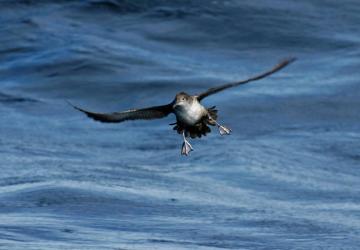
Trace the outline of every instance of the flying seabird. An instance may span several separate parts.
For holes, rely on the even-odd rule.
[[[126,111],[109,113],[98,113],[85,110],[69,103],[72,106],[76,109],[84,113],[89,117],[97,121],[108,123],[119,123],[128,120],[147,120],[163,118],[167,116],[171,113],[175,114],[176,118],[176,122],[169,125],[176,125],[172,128],[182,135],[183,142],[181,150],[181,154],[187,156],[193,149],[193,148],[187,139],[189,137],[194,138],[204,136],[211,131],[209,125],[218,127],[220,135],[228,135],[231,133],[231,129],[219,124],[217,121],[217,110],[213,107],[207,108],[202,105],[201,102],[204,98],[229,88],[237,86],[262,79],[282,69],[295,60],[295,58],[290,58],[282,61],[270,70],[263,73],[244,80],[213,87],[197,95],[190,95],[184,92],[179,92],[171,103],[164,105],[138,109],[131,109]]]

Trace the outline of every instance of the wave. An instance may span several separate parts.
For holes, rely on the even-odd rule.
[[[7,94],[0,92],[0,103],[8,104],[15,103],[24,103],[29,102],[31,103],[40,102],[39,100],[32,98],[25,97],[21,96]]]

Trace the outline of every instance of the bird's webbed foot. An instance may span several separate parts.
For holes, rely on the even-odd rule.
[[[221,125],[218,126],[218,127],[220,135],[230,135],[231,133],[231,129]]]
[[[181,150],[181,155],[186,155],[187,157],[192,150],[193,152],[193,149],[191,145],[187,140],[185,136],[185,132],[183,130],[182,136],[183,134],[183,142]]]
[[[231,130],[231,129],[219,124],[217,121],[210,116],[209,115],[209,119],[214,122],[217,126],[219,130],[220,135],[230,135],[232,131]]]

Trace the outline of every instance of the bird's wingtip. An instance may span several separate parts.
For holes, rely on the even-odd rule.
[[[295,57],[288,57],[283,59],[277,64],[276,69],[280,69],[285,67],[297,60],[297,58]]]
[[[289,64],[297,60],[297,57],[291,56],[289,57],[288,57],[282,60],[284,61],[281,62],[288,64]]]
[[[74,106],[69,100],[65,99],[64,102],[65,102],[69,105],[72,106]]]
[[[65,100],[65,102],[73,108],[80,111],[84,112],[85,111],[80,108],[71,103],[69,100]]]

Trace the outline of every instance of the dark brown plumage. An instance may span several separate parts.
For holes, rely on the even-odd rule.
[[[78,107],[68,103],[76,109],[84,113],[89,117],[97,121],[108,123],[117,123],[122,122],[128,120],[137,120],[141,119],[145,120],[156,119],[165,117],[170,114],[173,110],[171,104],[146,108],[142,109],[134,109],[126,111],[109,113],[101,113],[91,112]]]
[[[144,120],[157,119],[165,117],[172,113],[174,113],[176,117],[176,122],[174,128],[179,134],[183,134],[184,141],[181,153],[187,155],[193,150],[190,144],[185,138],[189,136],[193,138],[204,136],[211,131],[209,126],[218,126],[221,135],[230,134],[231,130],[221,125],[217,121],[217,111],[214,107],[210,108],[206,108],[200,104],[200,101],[209,96],[229,88],[237,86],[262,79],[282,69],[294,61],[295,61],[295,58],[290,58],[282,61],[270,70],[245,80],[226,84],[211,88],[197,95],[189,95],[183,92],[177,94],[174,100],[170,104],[139,109],[133,109],[121,112],[105,113],[98,113],[85,110],[69,103],[71,105],[76,109],[84,113],[89,117],[97,121],[109,123],[117,123],[129,120]]]
[[[268,71],[253,77],[240,81],[226,84],[208,89],[208,90],[198,95],[197,96],[198,100],[200,101],[206,97],[224,90],[233,87],[245,84],[250,82],[259,80],[264,78],[280,70],[296,60],[296,58],[290,58],[280,62],[280,63],[270,70]]]

